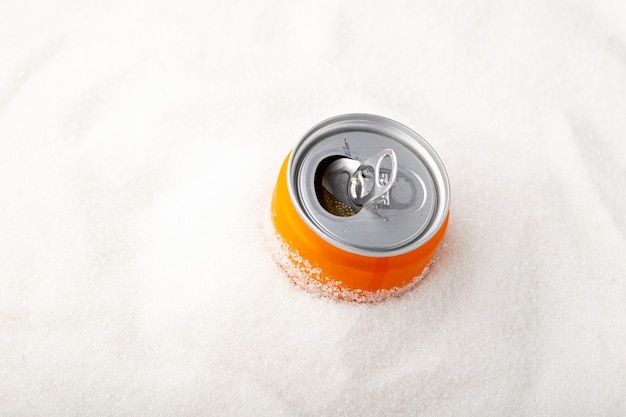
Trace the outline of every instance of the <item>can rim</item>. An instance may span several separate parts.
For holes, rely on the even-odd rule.
[[[386,257],[402,255],[416,250],[431,240],[443,226],[448,215],[450,203],[450,185],[447,172],[440,157],[429,143],[418,133],[401,123],[386,117],[365,113],[349,113],[328,118],[315,125],[307,131],[293,149],[289,158],[287,169],[287,185],[290,199],[299,216],[314,233],[328,243],[349,253],[372,257]],[[386,125],[403,133],[418,142],[427,152],[433,163],[426,164],[437,191],[436,209],[428,225],[414,241],[400,248],[385,250],[368,250],[352,246],[325,234],[318,226],[303,207],[302,202],[294,197],[298,195],[295,177],[293,173],[294,165],[306,147],[308,139],[318,132],[335,124],[357,121],[381,125]]]

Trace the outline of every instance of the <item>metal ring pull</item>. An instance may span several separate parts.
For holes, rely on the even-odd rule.
[[[349,195],[352,202],[358,206],[366,206],[372,203],[384,195],[395,184],[397,173],[397,157],[393,150],[388,148],[369,158],[360,165],[350,178],[349,189]],[[382,167],[383,162],[386,158],[390,158],[391,166],[390,170],[383,170]]]

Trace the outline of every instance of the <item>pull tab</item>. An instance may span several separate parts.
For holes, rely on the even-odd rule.
[[[349,196],[353,204],[360,206],[367,206],[384,195],[395,184],[397,173],[397,157],[393,150],[388,148],[369,158],[361,164],[351,176],[349,186]],[[381,171],[382,164],[385,158],[389,158],[391,162],[391,169],[389,173]]]
[[[369,207],[385,195],[396,182],[397,170],[397,158],[395,152],[391,149],[386,149],[362,162],[354,159],[342,157],[336,159],[324,168],[321,178],[321,185],[316,192],[321,205],[332,214],[344,217],[356,214],[364,207]],[[391,169],[381,168],[386,157],[391,160]]]

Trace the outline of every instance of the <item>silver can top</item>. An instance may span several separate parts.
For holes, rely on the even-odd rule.
[[[325,120],[307,132],[293,150],[287,168],[288,188],[293,203],[300,216],[311,229],[324,240],[348,252],[373,257],[385,257],[403,254],[418,248],[431,239],[444,223],[449,209],[450,193],[449,181],[443,164],[433,149],[421,136],[405,126],[390,119],[368,114],[347,114]]]

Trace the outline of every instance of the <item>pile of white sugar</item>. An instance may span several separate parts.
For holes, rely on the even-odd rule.
[[[267,1],[263,2],[140,1],[60,2],[1,2],[0,12],[0,416],[626,416],[626,17],[626,5],[612,1],[458,2]],[[376,304],[354,304],[313,296],[293,285],[273,262],[268,238],[270,197],[283,157],[308,129],[325,118],[350,111],[384,115],[412,127],[434,146],[449,172],[452,194],[449,229],[427,277],[406,295]]]

